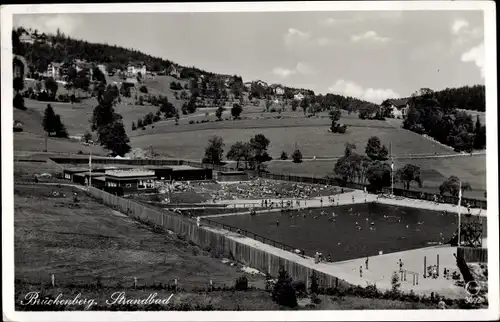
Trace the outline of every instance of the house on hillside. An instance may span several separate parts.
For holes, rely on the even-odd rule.
[[[280,96],[284,95],[285,91],[284,87],[278,84],[275,84],[271,85],[271,87],[273,90],[274,94]]]
[[[172,77],[179,79],[180,77],[180,71],[174,64],[170,65],[166,71],[166,74]]]
[[[388,101],[388,105],[391,110],[392,110],[392,114],[395,118],[402,119],[406,118],[409,108],[409,103],[408,99],[394,99]]]
[[[244,85],[245,89],[248,91],[251,89],[252,83],[253,82],[245,82]]]
[[[300,92],[294,95],[294,100],[298,100],[299,101],[303,100],[305,96],[301,93]]]
[[[130,63],[127,66],[127,77],[133,78],[131,77],[137,77],[139,73],[140,73],[144,78],[147,73],[147,68],[145,64],[139,64],[137,65]]]
[[[36,40],[34,36],[31,35],[28,31],[24,30],[21,33],[20,37],[19,35],[19,40],[21,43],[25,43],[34,44]]]
[[[53,78],[55,80],[59,80],[63,77],[61,77],[61,71],[60,73],[62,63],[52,62],[50,64],[49,62],[47,69],[42,75],[49,78]]]

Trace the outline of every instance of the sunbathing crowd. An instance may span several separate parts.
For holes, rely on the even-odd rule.
[[[283,183],[260,178],[255,180],[243,183],[222,185],[221,189],[214,194],[214,200],[256,199],[269,198],[273,198],[308,199],[319,196],[325,196],[340,193],[339,189],[335,187],[326,185],[319,185],[303,183]]]

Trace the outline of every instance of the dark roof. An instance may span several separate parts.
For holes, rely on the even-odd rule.
[[[408,99],[404,98],[400,99],[393,99],[388,102],[392,103],[394,106],[399,107],[403,107],[407,105],[408,101]]]
[[[84,172],[88,172],[89,169],[87,168],[66,168],[62,171],[69,173],[75,173]]]
[[[247,173],[243,171],[222,171],[224,172],[219,172],[220,175],[243,175]]]
[[[133,176],[121,177],[113,176],[106,174],[107,181],[108,180],[116,180],[120,181],[125,180],[133,180],[150,179],[155,179],[156,177],[156,175],[138,176]]]

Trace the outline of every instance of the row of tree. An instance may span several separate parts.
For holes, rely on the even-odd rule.
[[[267,150],[271,141],[262,134],[257,134],[247,142],[239,141],[232,145],[226,155],[227,159],[232,160],[237,162],[237,168],[239,168],[239,163],[244,161],[245,169],[253,169],[262,170],[262,163],[272,160],[267,151]],[[223,159],[225,145],[222,138],[217,136],[210,138],[207,148],[205,150],[205,155],[202,161],[204,163],[217,164],[221,164]]]

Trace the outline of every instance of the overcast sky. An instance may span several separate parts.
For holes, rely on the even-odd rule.
[[[186,66],[194,66],[213,72],[242,75],[244,81],[259,79],[269,82],[312,89],[318,93],[341,93],[379,103],[387,97],[407,96],[419,88],[426,87],[436,90],[465,85],[484,84],[484,26],[482,11],[383,11],[359,12],[332,12],[207,13],[162,13],[23,15],[14,15],[14,25],[35,28],[41,31],[55,32],[57,28],[73,37],[93,42],[114,44],[164,58]]]

